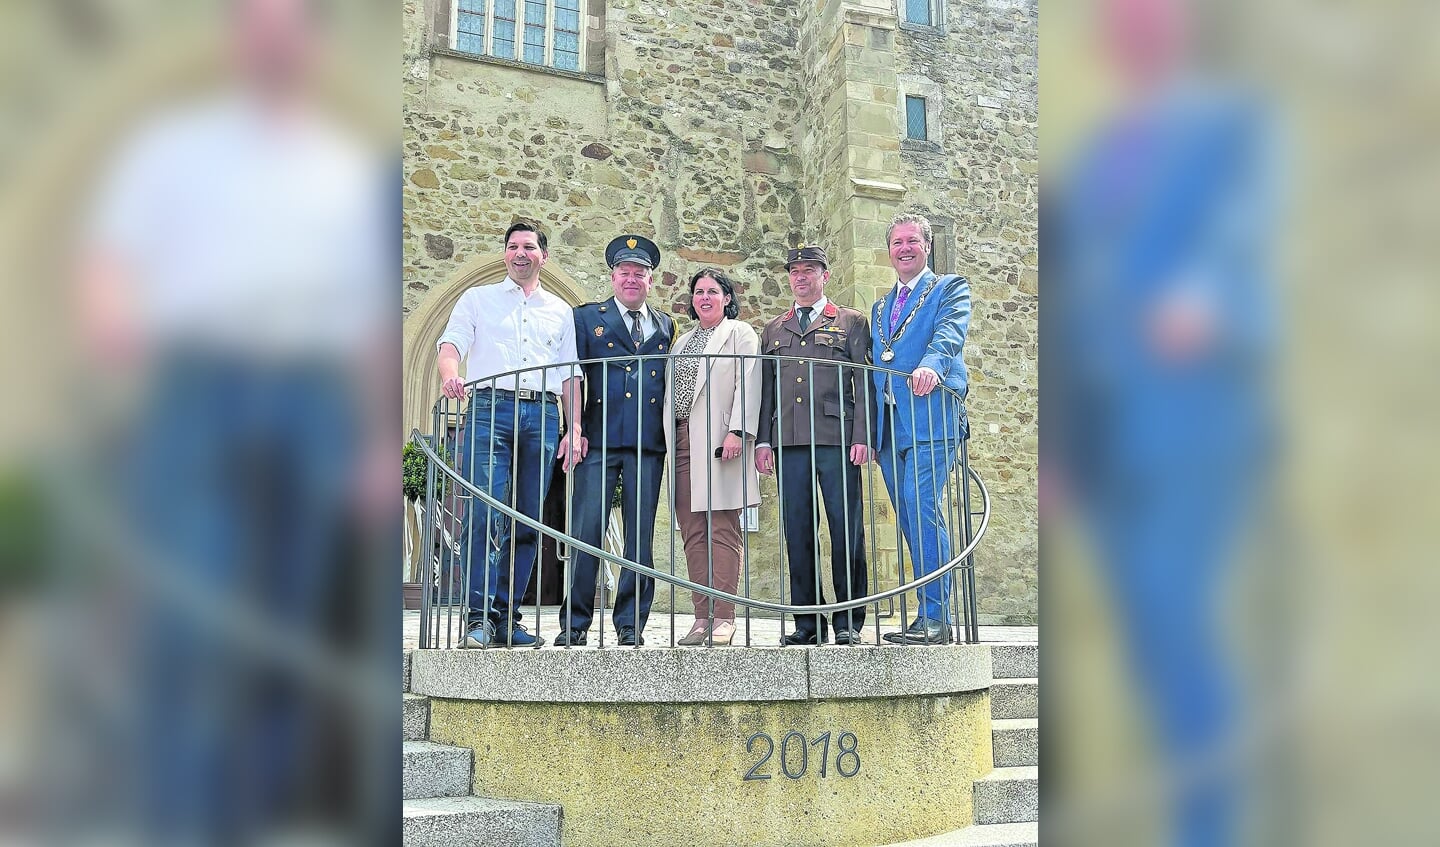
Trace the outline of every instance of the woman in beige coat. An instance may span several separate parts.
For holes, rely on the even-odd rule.
[[[758,358],[723,358],[732,355],[757,355],[760,343],[754,328],[735,319],[739,312],[732,281],[718,269],[704,268],[691,278],[689,315],[700,323],[672,345],[666,400],[666,433],[675,491],[674,513],[682,530],[689,580],[731,593],[736,592],[743,555],[740,510],[760,503],[759,480],[752,453],[759,420],[762,378]],[[696,624],[679,645],[729,644],[735,631],[735,608],[731,602],[692,592]],[[711,354],[722,358],[704,358],[696,354]]]

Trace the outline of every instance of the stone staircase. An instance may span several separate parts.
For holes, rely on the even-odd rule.
[[[993,770],[974,784],[974,825],[961,830],[892,845],[887,847],[1038,847],[1038,765],[1039,759],[1038,644],[1007,643],[992,645],[992,724]]]
[[[404,664],[403,845],[417,847],[560,847],[562,810],[558,805],[488,799],[471,795],[473,761],[471,750],[428,742],[429,698],[410,694],[410,656],[407,651]],[[975,825],[957,831],[905,842],[888,847],[1038,847],[1038,644],[1008,643],[992,645],[992,738],[994,770],[973,784]]]
[[[404,655],[403,732],[403,845],[416,847],[561,847],[561,808],[557,805],[491,799],[472,796],[472,750],[429,742],[429,698],[410,693],[410,653]]]

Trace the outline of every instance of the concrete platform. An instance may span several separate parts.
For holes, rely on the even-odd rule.
[[[887,647],[710,649],[656,648],[605,650],[540,649],[446,650],[416,650],[412,657],[411,692],[432,697],[495,702],[608,703],[696,703],[858,699],[974,692],[991,686],[991,648],[980,645],[917,646]]]

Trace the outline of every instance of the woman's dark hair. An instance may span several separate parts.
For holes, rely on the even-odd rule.
[[[699,320],[693,305],[693,297],[696,286],[700,279],[706,277],[713,279],[730,301],[725,307],[724,316],[731,319],[738,318],[739,310],[738,300],[734,292],[734,283],[724,272],[712,267],[706,267],[695,273],[690,280],[689,287],[691,298],[687,305],[687,312],[692,319]]]

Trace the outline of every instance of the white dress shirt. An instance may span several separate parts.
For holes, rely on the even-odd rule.
[[[579,375],[566,366],[540,370],[543,366],[576,361],[577,355],[572,308],[558,297],[538,287],[528,298],[517,284],[508,278],[499,283],[471,288],[461,295],[437,344],[452,343],[465,361],[465,383],[524,368],[535,369],[520,375],[518,386],[513,376],[496,379],[491,387],[509,389],[545,390],[560,396],[564,380]]]
[[[394,265],[383,247],[384,216],[377,207],[380,162],[349,134],[314,114],[295,114],[287,121],[273,120],[253,97],[236,93],[198,106],[182,107],[150,119],[125,145],[104,179],[88,221],[90,247],[119,258],[128,274],[126,307],[132,307],[139,327],[151,341],[261,356],[350,355],[375,343],[377,328],[392,320],[386,276]]]
[[[809,307],[813,310],[810,315],[811,327],[820,318],[823,311],[828,303],[828,298],[823,295]],[[799,310],[805,308],[796,303],[794,306],[798,321]]]
[[[640,323],[644,339],[648,339],[656,330],[656,324],[652,313],[647,304],[642,303],[638,310],[641,314]],[[627,330],[631,327],[630,309],[619,302],[617,298],[611,297],[612,302],[622,318]]]

